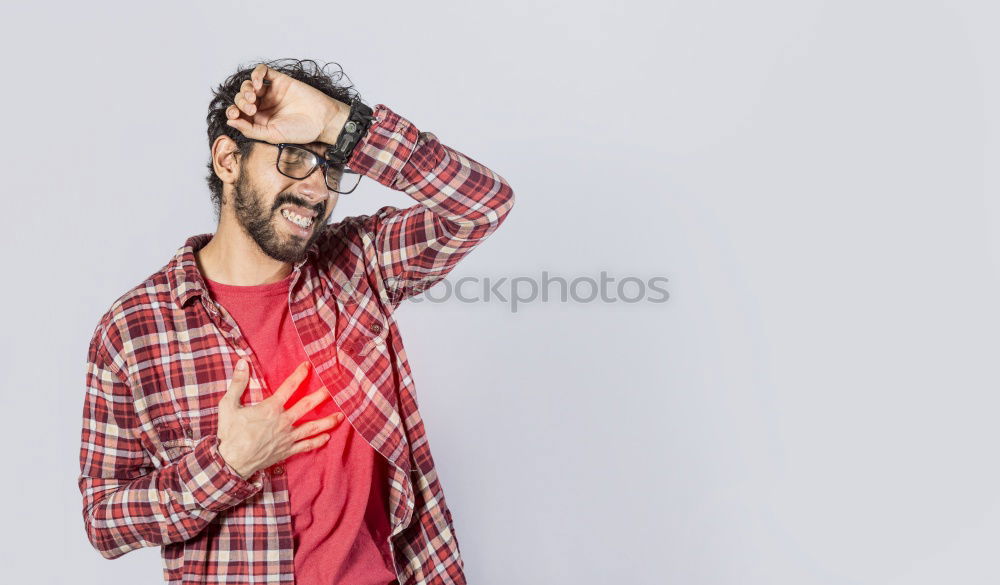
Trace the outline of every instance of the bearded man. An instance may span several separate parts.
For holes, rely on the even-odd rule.
[[[366,106],[352,89],[307,60],[288,63],[268,62],[241,69],[217,88],[207,116],[210,153],[208,181],[218,221],[215,233],[190,236],[165,265],[116,300],[98,322],[88,352],[80,457],[84,523],[90,543],[109,560],[141,547],[160,546],[167,584],[257,583],[310,585],[465,584],[463,564],[453,523],[426,436],[407,359],[393,313],[402,301],[437,283],[502,224],[513,206],[513,190],[499,174],[437,139],[385,105]],[[384,205],[373,213],[328,223],[340,195],[352,193],[363,176],[415,199],[407,209]]]

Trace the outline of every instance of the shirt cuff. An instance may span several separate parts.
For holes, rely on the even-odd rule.
[[[348,160],[347,165],[351,170],[364,175],[390,188],[401,189],[399,182],[403,168],[417,148],[420,132],[412,123],[383,104],[377,104],[373,111],[373,119],[366,133],[358,143]]]
[[[179,470],[180,479],[199,505],[207,510],[218,512],[229,508],[241,502],[262,489],[263,484],[260,476],[264,470],[259,470],[245,480],[222,457],[218,450],[218,435],[209,435],[200,439],[192,451],[180,461]]]

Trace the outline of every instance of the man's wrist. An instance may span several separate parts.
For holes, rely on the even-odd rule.
[[[240,464],[225,454],[225,446],[220,439],[218,446],[218,451],[224,462],[244,479],[248,479],[254,472],[254,470],[244,470]]]
[[[327,122],[321,134],[316,141],[332,145],[338,138],[348,120],[350,112],[350,105],[330,97],[331,106],[330,111],[326,116]]]

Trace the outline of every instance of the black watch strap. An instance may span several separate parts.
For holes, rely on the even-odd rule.
[[[344,165],[350,157],[355,147],[367,130],[373,120],[373,110],[358,99],[354,99],[351,103],[348,119],[335,143],[327,149],[327,158],[340,165]]]

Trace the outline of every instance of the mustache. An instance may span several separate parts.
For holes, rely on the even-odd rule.
[[[300,206],[304,208],[313,210],[317,213],[317,217],[323,217],[325,212],[325,204],[322,203],[315,205],[310,204],[306,201],[298,197],[290,195],[283,195],[281,196],[277,197],[271,211],[275,211],[285,204],[288,203]]]

